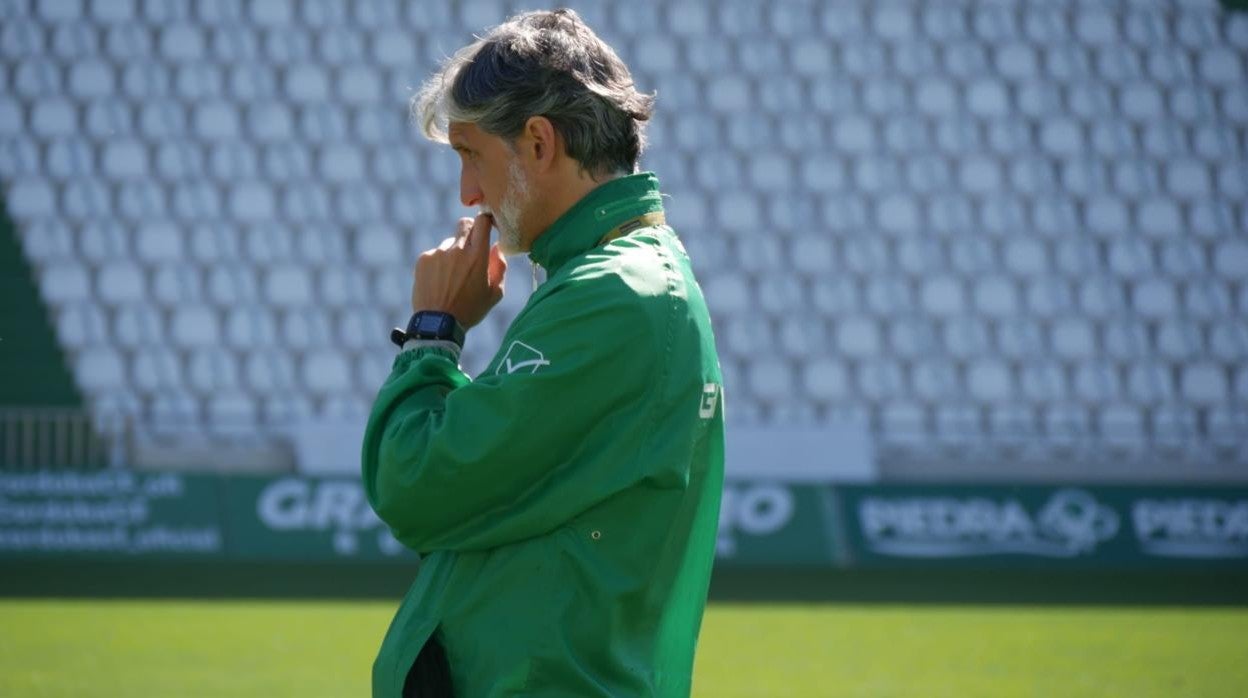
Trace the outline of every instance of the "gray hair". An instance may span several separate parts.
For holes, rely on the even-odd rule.
[[[634,173],[644,145],[644,125],[653,112],[654,96],[638,92],[628,69],[612,48],[600,39],[572,9],[561,9],[518,14],[449,57],[412,100],[411,109],[427,138],[445,144],[450,121],[474,123],[485,132],[512,142],[520,135],[529,117],[546,116],[565,144],[568,155],[593,176]]]

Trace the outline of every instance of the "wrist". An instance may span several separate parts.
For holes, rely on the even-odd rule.
[[[391,341],[400,347],[404,347],[409,340],[420,340],[450,342],[462,349],[465,337],[465,329],[453,315],[444,311],[428,310],[420,310],[413,314],[405,329],[397,327],[391,331]]]

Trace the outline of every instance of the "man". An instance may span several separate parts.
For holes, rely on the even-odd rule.
[[[409,327],[394,334],[402,349],[373,406],[363,445],[363,478],[370,504],[399,540],[425,557],[386,636],[373,668],[373,696],[688,696],[695,649],[712,565],[723,472],[721,377],[707,309],[682,246],[664,218],[656,177],[635,173],[653,98],[638,93],[624,63],[570,10],[520,14],[451,57],[413,103],[427,137],[450,144],[461,157],[460,199],[482,214],[460,220],[457,232],[417,261]],[[479,323],[502,296],[506,254],[526,252],[548,275],[515,319],[489,366],[473,381],[457,367],[464,331]],[[499,244],[490,246],[490,228],[499,230]]]

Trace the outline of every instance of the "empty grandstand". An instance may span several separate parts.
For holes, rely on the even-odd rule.
[[[657,2],[570,2],[633,68],[640,87],[659,93],[644,161],[669,191],[668,218],[687,245],[712,308],[724,368],[728,423],[740,433],[793,432],[767,452],[742,441],[731,467],[749,470],[833,457],[800,434],[845,434],[876,478],[1248,481],[1248,17],[1211,1],[981,2]],[[407,99],[437,62],[471,35],[530,3],[301,0],[106,1],[0,0],[0,185],[8,218],[0,243],[4,288],[0,436],[8,467],[48,464],[220,470],[352,472],[362,420],[394,357],[387,329],[406,320],[412,262],[460,217],[455,155],[421,140],[408,120]],[[464,366],[482,368],[531,288],[526,262],[513,263],[507,301],[468,337]]]

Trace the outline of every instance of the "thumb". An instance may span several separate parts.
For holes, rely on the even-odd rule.
[[[489,288],[501,291],[503,287],[505,273],[507,268],[507,262],[498,244],[494,244],[490,249],[487,275]]]

